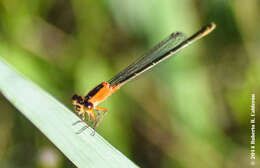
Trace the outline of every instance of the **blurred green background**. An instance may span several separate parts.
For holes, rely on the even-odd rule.
[[[165,167],[189,168],[200,167],[208,167],[217,168],[221,167],[234,168],[250,166],[250,138],[251,134],[250,117],[251,94],[256,93],[256,112],[260,106],[258,95],[260,95],[260,30],[260,1],[256,0],[245,1],[241,0],[160,0],[106,0],[102,1],[80,0],[23,0],[0,0],[0,55],[19,71],[45,89],[71,109],[71,97],[74,93],[85,94],[100,82],[108,80],[130,63],[143,54],[150,48],[172,32],[181,31],[188,36],[197,31],[206,24],[212,21],[216,22],[217,28],[213,33],[180,52],[175,59],[169,59],[138,79],[131,82],[122,88],[101,105],[110,111],[98,128],[98,132],[114,146],[122,152],[139,166],[152,168]],[[0,94],[0,167],[7,168],[44,168],[75,167],[64,155]],[[256,139],[256,155],[260,157],[258,148],[260,140]],[[257,126],[256,134],[260,133]]]

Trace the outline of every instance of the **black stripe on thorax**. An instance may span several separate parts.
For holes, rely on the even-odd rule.
[[[85,101],[86,101],[93,97],[98,91],[104,87],[103,83],[100,84],[90,91],[85,97]]]

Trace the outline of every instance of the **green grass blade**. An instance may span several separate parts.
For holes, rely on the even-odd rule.
[[[3,95],[25,116],[58,148],[63,152],[65,156],[71,160],[77,167],[104,167],[108,168],[113,167],[137,167],[136,165],[106,141],[97,133],[93,136],[91,136],[92,129],[90,128],[80,134],[74,134],[86,123],[81,123],[72,127],[72,123],[80,119],[71,111],[46,92],[30,81],[20,76],[4,62],[0,60],[0,90]]]

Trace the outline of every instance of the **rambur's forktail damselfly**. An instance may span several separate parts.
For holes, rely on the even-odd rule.
[[[106,109],[101,107],[96,106],[105,100],[122,86],[132,79],[138,76],[149,69],[153,67],[160,62],[168,58],[177,52],[191,44],[201,38],[207,35],[215,29],[215,23],[210,23],[204,27],[196,33],[190,37],[186,39],[183,34],[179,32],[175,33],[172,33],[169,37],[158,44],[153,48],[146,54],[138,59],[123,70],[114,77],[107,82],[103,82],[90,91],[85,97],[76,94],[72,98],[72,103],[75,107],[75,111],[82,116],[82,121],[84,121],[86,117],[86,112],[90,121],[92,117],[94,121],[93,127],[94,131],[98,125],[102,120],[107,111]],[[95,113],[95,109],[100,116],[100,112],[103,112],[102,116],[98,119]],[[77,133],[81,132],[88,127],[84,127]]]

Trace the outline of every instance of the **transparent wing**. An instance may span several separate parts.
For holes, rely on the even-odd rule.
[[[174,49],[179,45],[185,40],[185,37],[183,33],[177,32],[178,33],[173,33],[168,37],[153,48],[146,54],[138,59],[123,70],[107,82],[111,85],[123,85],[123,84],[141,74],[155,65],[163,60],[167,58],[177,51],[177,48],[176,51]]]

